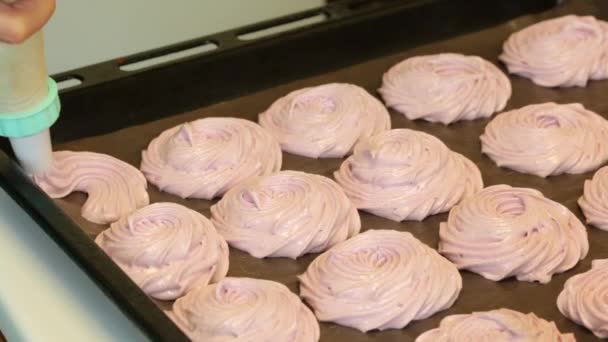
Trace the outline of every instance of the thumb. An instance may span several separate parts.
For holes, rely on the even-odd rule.
[[[55,0],[3,0],[0,3],[0,41],[16,44],[21,43],[29,38],[33,34],[40,30],[46,23],[54,12],[56,4]]]

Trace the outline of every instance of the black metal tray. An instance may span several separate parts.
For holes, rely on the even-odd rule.
[[[601,1],[573,0],[558,4],[557,0],[425,0],[394,1],[338,1],[321,8],[127,57],[56,75],[57,80],[77,78],[84,82],[80,85],[62,92],[62,116],[52,129],[55,147],[92,150],[112,154],[138,167],[139,152],[156,133],[175,124],[198,117],[221,115],[253,118],[276,98],[297,87],[334,81],[350,82],[362,85],[373,93],[380,83],[381,74],[391,65],[411,55],[452,51],[478,55],[495,62],[504,39],[512,32],[541,19],[566,13],[591,14],[601,17],[608,15],[608,4]],[[101,228],[88,226],[73,210],[84,197],[76,195],[54,202],[34,186],[14,163],[9,147],[4,143],[0,152],[0,184],[152,340],[178,341],[186,338],[91,240],[93,230]],[[542,317],[556,321],[562,331],[574,332],[579,340],[593,339],[592,334],[556,313],[555,305],[540,299],[555,298],[567,277],[588,269],[591,258],[608,256],[608,237],[589,227],[591,254],[574,269],[558,276],[548,285],[529,284],[510,280],[494,283],[463,271],[464,289],[454,308],[400,330],[362,334],[350,329],[322,323],[322,340],[412,340],[420,333],[436,326],[440,319],[448,314],[506,306],[525,311],[535,311]],[[488,120],[460,123],[448,127],[405,119],[402,115],[391,112],[393,126],[419,129],[438,136],[451,148],[466,155],[480,166],[486,185],[500,183],[537,188],[551,198],[563,203],[582,218],[575,201],[582,192],[582,182],[592,175],[562,176],[543,179],[500,169],[480,153],[478,138]],[[535,102],[555,100],[580,102],[603,115],[608,114],[608,103],[602,102],[608,82],[595,82],[585,89],[547,89],[534,86],[527,80],[511,77],[514,93],[508,109]],[[303,271],[314,255],[297,260],[245,261],[245,255],[231,248],[231,266],[244,261],[251,269],[231,271],[231,275],[258,275],[264,278],[269,264],[287,270],[273,278],[298,291],[293,275]],[[395,223],[362,213],[364,228],[385,227],[410,231],[427,244],[436,247],[438,222],[445,220],[445,215],[434,216],[421,223]],[[219,48],[211,52],[133,72],[119,70],[122,65],[200,45],[206,42],[217,44]],[[238,40],[241,34],[316,15],[323,13],[328,17],[323,23],[250,41]],[[285,154],[285,166],[328,175],[340,164],[340,159],[319,161]],[[207,215],[210,201],[181,201],[175,198],[176,202],[195,207]],[[150,186],[152,200],[168,199]],[[527,295],[515,299],[512,293]],[[144,132],[133,138],[134,131]]]

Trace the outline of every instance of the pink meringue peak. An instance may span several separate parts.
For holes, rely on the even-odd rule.
[[[245,251],[258,258],[271,257],[289,257],[294,259],[307,253],[318,253],[358,233],[361,227],[360,219],[357,210],[337,184],[327,177],[295,171],[282,171],[272,175],[254,178],[232,189],[215,205],[211,207],[212,220],[219,232],[231,246]]]
[[[443,53],[434,55],[420,56],[409,58],[394,66],[384,74],[382,86],[379,90],[387,106],[393,108],[402,113],[410,120],[421,119],[432,122],[438,122],[446,124],[462,120],[471,120],[490,116],[494,113],[503,109],[511,95],[511,85],[507,77],[493,64],[479,57],[452,53]]]
[[[586,222],[602,230],[608,231],[608,166],[600,169],[596,172],[591,180],[586,180],[584,184],[584,192],[582,197],[577,201],[583,213],[586,218]]]
[[[278,139],[284,151],[313,158],[330,158],[342,157],[350,153],[355,143],[377,133],[390,129],[390,117],[388,112],[381,102],[372,96],[359,86],[341,83],[332,83],[314,87],[306,88],[292,92],[276,101],[263,113],[259,115],[260,125],[265,128]]]
[[[418,337],[415,342],[450,342],[473,341],[504,342],[528,341],[533,342],[576,342],[575,337],[571,334],[562,334],[557,328],[554,322],[547,321],[538,317],[533,313],[525,314],[505,308],[483,312],[476,312],[469,314],[461,314],[446,316],[441,322],[439,327],[428,331]]]
[[[489,156],[499,166],[542,177],[564,174],[577,174],[595,170],[608,160],[608,121],[592,111],[587,110],[580,104],[566,104],[544,103],[531,105],[497,115],[486,127],[484,134],[480,137],[482,145],[482,152]]]
[[[106,224],[116,221],[137,209],[149,204],[146,179],[138,169],[125,162],[105,154],[89,152],[58,151],[53,153],[53,162],[51,166],[44,174],[33,177],[34,182],[52,198],[62,198],[75,191],[87,193],[88,197],[81,210],[82,216],[89,221],[98,224]]]
[[[369,230],[335,246],[313,260],[305,273],[300,276],[300,294],[314,310],[319,321],[328,321],[354,328],[364,332],[375,329],[400,329],[408,325],[411,321],[424,319],[440,311],[451,307],[456,300],[462,287],[462,279],[455,266],[432,249],[421,242],[409,233],[390,230]]]
[[[110,228],[98,235],[95,241],[130,277],[149,296],[162,300],[172,300],[181,296],[195,286],[203,286],[209,283],[218,281],[226,276],[229,264],[227,243],[216,231],[211,222],[199,213],[178,204],[170,203],[156,203],[143,208],[112,224]]]
[[[320,330],[319,325],[311,311],[302,303],[300,299],[285,286],[279,283],[266,280],[247,278],[229,278],[224,279],[216,284],[197,288],[175,302],[169,315],[193,342],[254,341],[301,342],[317,342],[320,337]]]
[[[497,281],[513,276],[522,281],[537,281],[541,283],[548,283],[554,274],[563,272],[572,268],[587,255],[589,247],[585,226],[564,206],[545,197],[537,190],[525,188],[515,188],[505,185],[491,186],[464,200],[450,211],[448,220],[440,224],[439,252],[448,258],[460,269],[464,269],[477,273],[490,280]]]
[[[405,129],[394,129],[374,136],[356,146],[353,155],[348,158],[335,173],[334,177],[357,208],[395,221],[410,220],[422,220],[428,216],[446,211],[466,197],[480,190],[483,186],[481,174],[476,165],[465,157],[448,149],[440,140],[426,133]]]
[[[255,123],[244,119],[212,117],[189,122],[166,130],[150,142],[148,149],[143,151],[141,168],[147,179],[161,190],[185,198],[211,199],[222,195],[229,189],[250,177],[269,174],[281,170],[282,156],[279,144],[272,136]]]
[[[537,85],[549,87],[570,87],[574,86],[585,87],[589,79],[603,79],[608,77],[608,25],[604,22],[590,16],[583,16],[567,15],[567,16],[546,20],[527,27],[511,35],[503,46],[503,53],[499,58],[505,63],[510,73],[516,74],[530,79]]]
[[[587,272],[575,275],[567,280],[562,291],[559,295],[557,301],[558,308],[561,313],[576,323],[584,326],[590,330],[598,337],[604,339],[608,338],[608,259],[598,259],[592,261],[592,268]]]

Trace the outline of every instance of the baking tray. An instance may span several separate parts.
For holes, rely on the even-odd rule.
[[[186,121],[209,116],[235,116],[253,120],[277,98],[297,88],[331,82],[350,82],[364,87],[372,93],[379,87],[382,73],[402,59],[415,55],[450,52],[478,55],[496,63],[503,42],[511,33],[540,20],[569,13],[592,14],[604,19],[608,16],[608,4],[601,0],[573,0],[561,2],[544,0],[437,0],[433,1],[338,1],[321,8],[129,57],[57,75],[58,80],[74,77],[84,80],[81,86],[62,92],[63,115],[53,128],[55,149],[84,150],[107,153],[139,167],[141,152],[153,137],[165,129]],[[10,150],[3,146],[6,153],[0,153],[0,184],[152,340],[178,341],[186,339],[164,315],[156,303],[146,297],[91,240],[105,227],[92,224],[80,218],[80,208],[85,198],[83,194],[73,194],[64,199],[51,200],[28,180],[10,157]],[[534,312],[541,317],[555,321],[562,332],[574,332],[579,341],[595,340],[591,333],[568,320],[558,312],[555,302],[565,280],[575,274],[588,270],[592,259],[608,257],[608,233],[589,227],[590,253],[575,269],[556,276],[546,285],[508,280],[496,283],[463,271],[463,290],[454,306],[425,320],[414,322],[404,329],[364,334],[352,329],[321,322],[321,340],[326,341],[407,341],[436,326],[445,315],[506,307],[525,312]],[[391,111],[393,128],[406,127],[434,134],[451,148],[473,160],[481,170],[486,185],[499,184],[536,188],[552,199],[564,204],[582,220],[576,201],[582,193],[583,183],[592,173],[558,176],[544,179],[499,168],[480,152],[479,136],[489,120],[462,122],[448,126],[404,119],[403,115]],[[608,116],[608,81],[591,82],[587,88],[555,89],[541,88],[522,78],[510,77],[514,91],[506,109],[544,101],[579,102],[604,116]],[[298,293],[296,276],[304,271],[315,255],[308,255],[295,261],[288,259],[257,259],[231,248],[229,275],[256,277],[279,281]],[[447,214],[433,216],[421,222],[397,223],[361,212],[363,230],[381,228],[408,231],[433,248],[437,246],[439,222],[446,220]],[[130,73],[120,71],[119,65],[210,42],[215,42],[220,48],[207,54]],[[317,25],[248,42],[237,40],[240,34],[315,15],[325,13],[329,20]],[[283,167],[331,176],[343,159],[314,160],[285,153]],[[151,184],[149,191],[152,202],[169,201],[184,204],[209,216],[209,207],[215,201],[187,200],[159,192]]]

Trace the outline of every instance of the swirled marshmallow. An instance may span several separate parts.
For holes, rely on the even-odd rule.
[[[592,67],[592,71],[590,75],[590,80],[602,80],[608,78],[608,22],[597,20],[604,33],[604,38],[602,52],[599,59],[598,59],[596,64]]]
[[[472,341],[511,342],[521,341],[548,342],[576,342],[575,337],[571,334],[562,334],[557,328],[554,322],[547,321],[538,317],[533,313],[525,314],[505,308],[483,312],[476,312],[469,314],[460,314],[448,316],[442,320],[439,327],[428,331],[418,337],[415,342],[449,342]]]
[[[82,216],[89,221],[98,224],[106,224],[116,221],[137,209],[149,204],[146,179],[138,169],[125,162],[105,154],[89,152],[58,151],[53,153],[53,161],[51,166],[44,174],[33,177],[34,182],[52,198],[62,198],[73,192],[85,192],[88,196],[81,210]]]
[[[448,258],[460,269],[465,269],[481,275],[489,280],[498,281],[513,276],[522,281],[537,281],[541,283],[548,283],[553,275],[570,269],[587,255],[589,247],[585,226],[564,206],[545,197],[537,190],[525,188],[515,188],[505,185],[494,185],[486,188],[474,195],[465,199],[451,210],[447,221],[440,224],[439,252]]]
[[[400,329],[408,325],[411,321],[424,319],[440,311],[451,307],[456,300],[462,287],[462,280],[455,266],[432,249],[418,240],[409,233],[390,230],[369,230],[335,246],[313,260],[304,274],[300,276],[300,294],[312,308],[320,321],[328,321],[357,329],[363,332],[375,329]]]
[[[512,169],[519,172],[545,177],[567,173],[572,174],[584,173],[596,169],[608,160],[608,121],[592,111],[587,110],[580,104],[566,104],[544,103],[527,106],[500,114],[496,117],[486,126],[484,134],[480,137],[482,145],[482,152],[489,156],[498,166]]]
[[[390,117],[388,112],[381,102],[368,93],[362,88],[352,84],[333,83],[307,88],[292,92],[276,101],[264,112],[259,115],[259,124],[269,131],[280,143],[283,150],[295,154],[315,158],[338,158],[349,154],[356,143],[374,134],[390,129]]]
[[[565,284],[563,290],[559,295],[557,301],[558,308],[561,313],[576,323],[584,326],[590,330],[598,337],[603,339],[608,338],[608,259],[598,259],[592,261],[592,268],[587,272],[575,275],[568,279]]]
[[[568,15],[563,17],[546,20],[532,25],[511,35],[503,46],[503,52],[499,58],[505,63],[510,73],[516,74],[530,79],[535,83],[541,86],[552,87],[570,87],[574,86],[585,87],[589,79],[599,79],[608,77],[605,55],[608,51],[606,44],[608,37],[604,23],[590,16],[582,16]]]
[[[309,342],[319,341],[320,333],[319,325],[311,311],[304,305],[298,297],[282,284],[266,280],[246,278],[226,278],[215,284],[197,288],[175,302],[169,315],[193,342],[216,342],[232,340],[245,341]]]
[[[318,253],[358,233],[361,227],[360,219],[357,210],[337,184],[327,177],[295,171],[282,171],[272,175],[254,178],[228,191],[218,203],[211,207],[212,220],[219,233],[234,247],[247,252],[257,258],[272,257],[289,257],[294,259],[307,253]]]
[[[211,199],[222,195],[230,188],[253,176],[265,175],[281,170],[282,156],[279,144],[272,136],[255,123],[244,119],[212,117],[185,123],[167,130],[151,141],[147,149],[143,151],[141,169],[147,179],[161,190],[185,198]]]
[[[432,122],[439,122],[446,124],[462,120],[470,120],[487,117],[504,108],[512,92],[511,85],[507,77],[493,64],[479,57],[452,53],[443,53],[434,55],[420,56],[409,58],[394,66],[384,74],[382,86],[379,90],[387,106],[393,108],[402,113],[410,120],[421,119]]]
[[[608,231],[608,167],[603,167],[596,172],[591,180],[586,180],[584,184],[584,191],[583,196],[579,198],[578,203],[586,219],[586,222],[602,230]]]
[[[211,222],[199,213],[178,204],[170,203],[155,203],[136,211],[114,223],[109,228],[98,235],[95,241],[134,282],[149,296],[162,300],[174,300],[195,287],[218,281],[226,276],[229,264],[227,243],[216,231]]]
[[[466,197],[480,190],[483,186],[481,175],[477,166],[465,157],[448,149],[440,140],[426,133],[405,129],[394,129],[374,136],[356,146],[353,155],[348,158],[335,173],[334,177],[357,208],[395,221],[410,220],[422,220],[428,216],[446,211]]]

